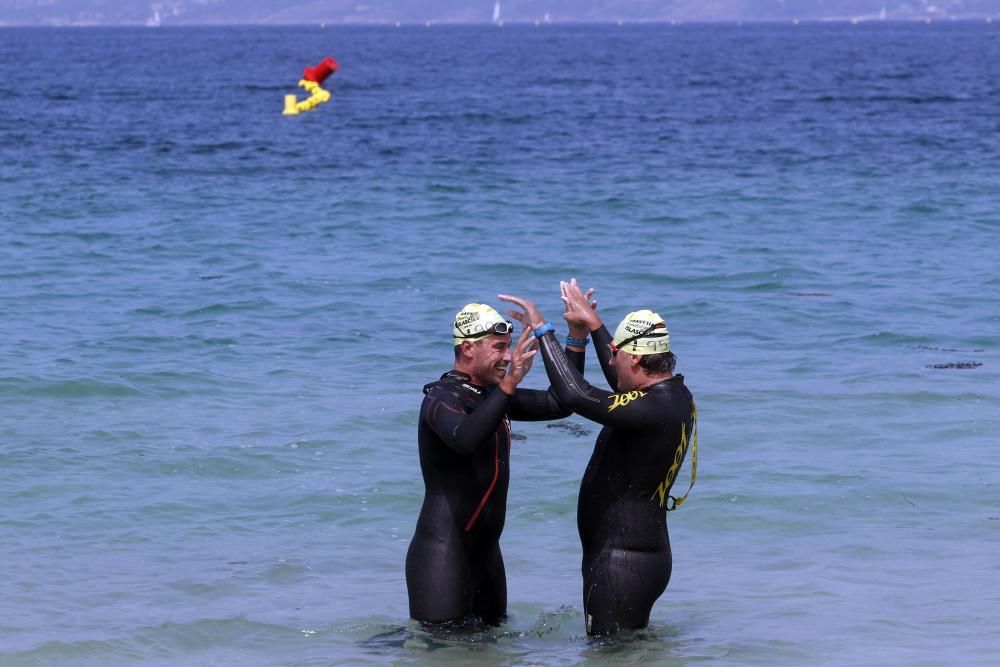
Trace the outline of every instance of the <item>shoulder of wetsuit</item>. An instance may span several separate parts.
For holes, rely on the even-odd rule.
[[[453,370],[445,373],[436,381],[428,384],[423,387],[423,393],[426,395],[435,388],[441,388],[456,394],[462,392],[462,390],[478,395],[483,395],[484,389],[477,387],[471,383],[471,378],[468,374]]]
[[[675,391],[680,393],[680,395],[686,397],[688,401],[693,401],[693,394],[684,382],[684,376],[681,374],[674,374],[672,378],[662,382],[654,386],[662,387],[664,391],[673,392]]]
[[[684,383],[684,377],[680,374],[675,374],[673,377],[666,379],[648,387],[645,391],[660,391],[665,392],[680,391],[690,395],[690,392]]]

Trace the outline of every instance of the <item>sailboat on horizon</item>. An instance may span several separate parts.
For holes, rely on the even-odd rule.
[[[501,14],[500,2],[497,0],[495,2],[492,18],[492,22],[495,24],[502,25],[502,22],[500,18]]]

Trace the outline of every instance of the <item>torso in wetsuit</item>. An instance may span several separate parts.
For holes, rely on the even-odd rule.
[[[527,420],[557,419],[570,413],[558,404],[552,391],[518,389],[512,398],[496,387],[482,387],[472,384],[468,375],[453,370],[425,388],[418,429],[419,456],[426,492],[406,561],[406,575],[411,618],[436,624],[476,617],[489,624],[499,623],[506,614],[506,580],[499,539],[504,525],[509,482],[510,428],[508,419]],[[573,360],[577,367],[584,365],[582,353]]]
[[[578,527],[583,549],[584,604],[589,634],[605,634],[623,629],[646,627],[652,606],[669,582],[672,562],[665,514],[671,486],[687,451],[687,441],[694,426],[694,402],[680,374],[639,391],[614,393],[591,386],[566,360],[556,343],[542,337],[542,352],[552,385],[560,401],[575,412],[603,425],[582,482],[578,502]],[[603,326],[592,334],[606,376],[613,387],[618,383],[606,344],[612,339]]]

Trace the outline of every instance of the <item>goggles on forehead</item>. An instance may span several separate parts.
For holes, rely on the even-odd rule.
[[[619,344],[610,343],[609,346],[613,356],[620,350],[627,345],[647,336],[657,328],[665,328],[665,323],[661,322],[652,325],[640,333],[631,337],[624,339]]]
[[[454,336],[457,338],[477,338],[493,334],[500,335],[511,334],[514,329],[511,321],[501,321],[493,324],[484,330],[475,332],[465,333],[459,336]]]

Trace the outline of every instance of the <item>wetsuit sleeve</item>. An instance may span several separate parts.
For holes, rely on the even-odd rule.
[[[511,419],[523,421],[535,421],[559,419],[572,415],[572,410],[560,403],[551,386],[546,390],[518,389],[510,404],[509,415]],[[585,360],[585,353],[581,351],[566,350],[565,354],[570,363],[582,374]]]
[[[498,390],[489,393],[485,400],[470,413],[465,413],[461,404],[453,395],[443,390],[433,390],[428,397],[429,403],[426,407],[425,418],[428,424],[445,445],[457,452],[468,455],[473,453],[482,446],[492,442],[492,436],[498,428],[508,409],[509,397],[503,392]]]
[[[540,347],[552,389],[560,403],[578,414],[601,424],[623,429],[642,428],[650,424],[655,424],[662,420],[661,412],[652,401],[644,402],[640,400],[647,392],[637,391],[616,393],[596,388],[589,384],[569,361],[552,334],[548,333],[540,337]]]
[[[617,387],[617,374],[614,368],[610,366],[610,361],[612,354],[609,346],[613,339],[606,327],[602,323],[601,327],[591,332],[595,349],[603,372],[608,382],[609,386],[613,388]]]

